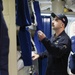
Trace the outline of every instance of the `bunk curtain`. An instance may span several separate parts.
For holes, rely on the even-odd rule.
[[[50,16],[44,16],[46,15],[42,16],[43,29],[43,31],[48,38],[50,39],[51,35],[51,20]],[[41,75],[45,75],[47,64],[47,58],[44,58],[42,61],[42,66],[41,64],[42,68],[42,72]],[[44,46],[42,50],[44,52],[46,49]]]
[[[52,34],[51,29],[51,20],[50,16],[42,16],[42,21],[43,27],[42,25],[43,31],[48,38],[52,37],[51,36],[51,32]],[[40,53],[45,51],[46,49],[45,48],[39,40],[38,38],[37,31],[39,30],[37,30],[34,37],[34,41],[37,49],[37,53],[40,54]],[[39,75],[45,75],[47,64],[47,58],[43,58],[45,59],[43,59],[41,60],[40,58],[38,64],[39,62]]]
[[[19,42],[22,53],[22,56],[24,63],[25,66],[31,66],[32,64],[31,51],[32,50],[31,47],[31,40],[29,31],[27,27],[28,26],[32,25],[31,24],[31,19],[28,5],[28,0],[16,0],[16,25],[21,27],[20,28],[20,29],[18,33]]]
[[[20,29],[18,33],[20,45],[22,53],[22,56],[24,63],[25,66],[31,66],[32,65],[31,52],[32,48],[31,47],[31,41],[30,34],[28,28],[26,28],[22,27],[24,28],[20,27]]]
[[[71,37],[72,45],[72,53],[74,54],[71,54],[69,59],[70,61],[69,62],[69,66],[71,70],[71,72],[75,74],[75,36],[73,36]]]
[[[28,0],[16,0],[16,24],[19,26],[30,26],[31,24],[31,19],[28,5]]]
[[[45,48],[39,40],[38,38],[37,31],[40,30],[44,32],[49,39],[51,36],[51,20],[50,16],[41,16],[41,10],[40,12],[39,2],[38,1],[34,1],[34,3],[33,3],[36,16],[37,24],[37,28],[36,26],[37,29],[35,33],[34,38],[35,45],[37,49],[37,52],[38,54],[45,51],[46,49]],[[39,66],[39,75],[45,75],[46,68],[47,64],[47,58],[45,59],[39,60],[41,59],[38,60]],[[45,22],[45,20],[46,20],[46,21]]]
[[[34,1],[33,3],[35,12],[37,24],[35,33],[34,38],[35,44],[38,51],[37,50],[38,53],[42,52],[42,48],[41,45],[42,45],[38,38],[37,31],[39,30],[43,31],[43,26],[42,22],[41,13],[39,5],[39,2],[38,1]],[[38,45],[37,46],[37,44],[38,44]]]
[[[39,53],[43,52],[43,46],[41,42],[40,42],[38,38],[37,31],[39,30],[43,31],[43,27],[42,20],[41,13],[39,5],[39,2],[38,1],[34,1],[33,4],[35,12],[37,24],[36,30],[34,36],[34,42],[37,49],[37,53]],[[39,75],[42,75],[42,68],[43,70],[42,64],[42,60],[38,60],[38,61],[39,66],[38,64],[39,68],[38,71],[39,69]]]

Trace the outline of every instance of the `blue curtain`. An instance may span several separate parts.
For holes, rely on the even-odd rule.
[[[31,18],[28,5],[28,0],[16,0],[16,24],[19,26],[27,26],[31,25]]]
[[[27,28],[27,26],[30,26],[31,24],[31,19],[28,5],[28,0],[16,0],[16,23],[19,27],[20,25],[20,29],[18,34],[19,42],[21,48],[22,54],[22,56],[24,63],[25,66],[29,66],[32,65],[31,51],[32,51],[31,45],[31,41],[30,34]]]
[[[72,51],[75,52],[75,36],[73,36],[71,37],[72,45]]]
[[[27,66],[31,66],[32,64],[31,51],[32,50],[31,45],[31,41],[30,34],[28,30],[28,28],[20,27],[19,34],[18,32],[20,46],[21,47],[23,62],[24,60],[24,65]]]
[[[34,38],[35,45],[37,49],[37,53],[40,53],[46,50],[45,48],[39,40],[38,38],[37,31],[40,30],[44,32],[47,36],[48,37],[50,38],[51,36],[51,21],[50,16],[41,16],[41,10],[40,12],[39,2],[38,1],[34,1],[34,3],[33,3],[36,17],[37,23],[37,29],[35,33]],[[39,64],[39,75],[45,75],[46,68],[47,64],[47,59],[40,60],[40,58],[38,62]],[[43,20],[46,19],[47,20],[48,18],[48,21]]]
[[[43,15],[43,16],[40,15],[38,16],[41,20],[38,20],[39,24],[38,22],[39,25],[37,25],[37,29],[34,36],[34,40],[37,50],[38,53],[44,52],[46,49],[45,48],[39,40],[38,38],[37,31],[40,30],[41,30],[45,33],[48,38],[52,37],[51,36],[51,18],[52,17],[48,16]],[[39,58],[39,75],[45,75],[47,63],[47,58],[45,58],[41,60]],[[40,16],[42,17],[40,18],[39,16]],[[40,23],[40,21],[41,21],[41,22]],[[40,29],[39,28],[40,26]]]
[[[34,1],[34,4],[33,2],[35,12],[37,23],[37,28],[36,26],[37,29],[35,33],[34,38],[35,45],[37,49],[37,53],[39,53],[43,52],[43,46],[41,42],[40,42],[38,38],[37,31],[39,30],[43,31],[43,27],[42,20],[41,13],[39,5],[39,2],[38,1]],[[42,68],[43,70],[42,65],[42,60],[39,60],[39,75],[42,75]]]
[[[52,34],[52,33],[51,30],[52,32],[51,27],[51,18],[49,14],[49,16],[43,15],[42,17],[43,29],[44,32],[47,37],[50,38]]]
[[[41,13],[39,5],[39,2],[38,1],[34,1],[34,4],[33,2],[35,12],[37,23],[37,28],[36,26],[37,29],[34,36],[34,40],[36,47],[38,51],[37,50],[38,53],[42,52],[42,48],[41,45],[42,45],[38,38],[37,31],[39,30],[43,31],[43,27],[42,20]]]
[[[39,2],[38,1],[34,1],[33,3],[35,12],[37,24],[37,30],[43,30],[42,20],[41,15],[40,7],[39,6]]]
[[[71,72],[75,74],[75,40],[75,36],[73,36],[71,37],[72,45],[72,51],[74,54],[72,55],[71,53],[69,60],[70,58],[69,65],[69,66],[71,70]]]
[[[51,36],[51,18],[52,17],[43,15],[42,18],[43,27],[43,31],[48,38],[52,37]],[[47,64],[47,58],[44,58],[42,61],[42,74],[40,75],[45,75]],[[44,52],[46,50],[44,46],[42,50]]]

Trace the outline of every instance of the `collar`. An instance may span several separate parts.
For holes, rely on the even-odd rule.
[[[55,38],[60,38],[65,32],[64,30],[56,37],[55,37],[56,35],[55,33],[53,37]]]
[[[55,41],[58,39],[60,39],[65,32],[66,31],[62,31],[56,38],[55,36],[56,34],[53,35],[52,40]]]

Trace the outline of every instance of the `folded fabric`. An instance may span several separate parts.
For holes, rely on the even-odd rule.
[[[26,0],[16,0],[16,24],[19,26],[27,26],[31,25],[31,21],[29,9],[28,5],[28,1]]]
[[[28,66],[32,65],[31,50],[33,50],[31,48],[32,44],[31,46],[31,41],[30,34],[27,28],[23,27],[20,27],[19,34],[18,34],[20,46],[22,53],[22,57],[24,62],[24,66]]]

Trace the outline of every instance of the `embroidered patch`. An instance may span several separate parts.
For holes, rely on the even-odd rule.
[[[65,48],[67,48],[67,46],[65,45],[62,46]]]
[[[58,44],[58,41],[56,41],[55,44]]]

